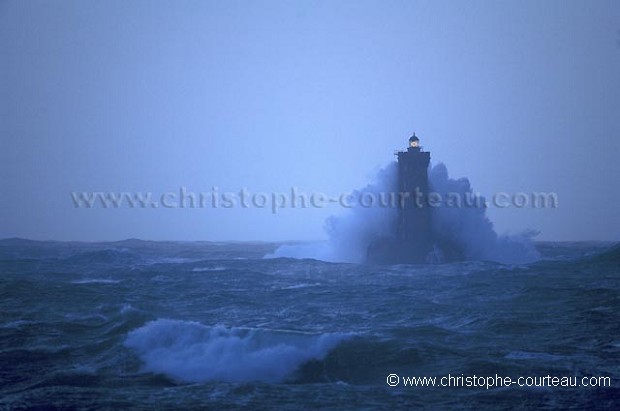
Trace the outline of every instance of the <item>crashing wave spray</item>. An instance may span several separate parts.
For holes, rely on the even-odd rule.
[[[474,194],[468,179],[462,178],[457,180],[449,178],[446,166],[441,163],[431,169],[429,177],[432,192],[437,193],[442,199],[442,204],[431,209],[432,218],[433,236],[437,246],[448,260],[486,260],[512,264],[527,263],[539,259],[539,252],[535,249],[532,239],[537,233],[533,231],[528,231],[512,236],[506,235],[500,236],[494,231],[493,224],[486,215],[486,202],[484,197]],[[461,204],[450,204],[450,199],[457,199]]]
[[[390,235],[397,219],[397,209],[393,207],[387,207],[378,202],[367,208],[358,202],[353,202],[346,215],[342,216],[331,216],[325,222],[325,229],[329,238],[326,242],[304,244],[284,245],[278,248],[270,257],[311,258],[324,261],[337,262],[349,262],[362,263],[366,261],[368,245],[376,238]],[[359,199],[365,196],[381,199],[386,193],[393,193],[397,191],[396,182],[397,170],[396,163],[392,163],[377,172],[376,180],[361,189],[353,191],[350,197],[354,199]]]
[[[228,328],[221,326],[210,327],[196,322],[165,319],[158,319],[130,332],[124,345],[135,350],[144,363],[143,370],[167,375],[176,380],[190,382],[223,381],[232,382],[259,381],[275,383],[287,381],[301,365],[311,360],[322,360],[341,342],[353,335],[340,333],[308,334],[262,329]]]
[[[539,256],[532,242],[533,232],[510,236],[498,236],[486,214],[485,198],[473,193],[470,183],[466,178],[450,179],[445,165],[439,164],[430,169],[427,177],[429,153],[421,151],[415,133],[410,140],[410,148],[405,152],[399,152],[399,162],[390,164],[379,172],[375,182],[354,193],[358,201],[345,217],[330,217],[325,224],[329,239],[326,243],[282,246],[270,257],[313,258],[326,261],[364,263],[431,263],[466,260],[485,260],[511,264],[535,261]],[[371,197],[375,199],[372,206],[358,200]]]

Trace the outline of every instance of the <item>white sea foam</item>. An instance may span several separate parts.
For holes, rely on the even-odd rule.
[[[282,290],[287,290],[300,289],[304,288],[320,286],[322,284],[318,283],[298,283],[300,284],[296,284],[288,286],[281,287]]]
[[[79,280],[71,281],[72,284],[113,284],[120,283],[120,280],[102,279],[83,279]]]
[[[555,361],[567,358],[564,356],[546,353],[537,352],[517,351],[512,351],[505,355],[505,359],[522,360],[530,360],[551,361]]]
[[[217,266],[215,267],[197,267],[192,269],[193,272],[212,272],[225,271],[226,269],[226,267],[221,266]]]
[[[160,319],[151,322],[129,333],[124,345],[135,350],[144,363],[144,371],[165,374],[177,380],[192,382],[200,382],[213,380],[235,382],[250,381],[281,382],[291,377],[302,364],[312,359],[321,360],[344,339],[348,338],[349,334],[331,333],[316,335],[263,329],[229,328],[222,326],[207,326],[196,322],[165,319]]]

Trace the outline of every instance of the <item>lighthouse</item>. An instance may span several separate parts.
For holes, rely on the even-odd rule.
[[[428,179],[428,167],[430,163],[430,152],[423,151],[418,137],[414,133],[409,139],[408,149],[396,153],[398,164],[398,196],[401,200],[398,205],[398,217],[390,237],[377,239],[370,244],[367,251],[367,259],[368,263],[389,264],[414,263],[426,263],[433,247],[430,209],[428,203],[429,184]]]

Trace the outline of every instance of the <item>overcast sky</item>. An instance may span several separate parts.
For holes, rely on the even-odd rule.
[[[557,192],[558,209],[489,208],[488,213],[499,233],[538,229],[542,240],[620,240],[619,191],[620,160],[620,1],[277,1],[22,1],[0,1],[0,208],[0,237],[67,240],[117,240],[128,238],[187,240],[268,240],[324,238],[323,219],[345,211],[338,207],[284,209],[274,215],[269,208],[76,208],[70,193],[88,191],[152,191],[155,196],[184,187],[196,193],[218,187],[220,191],[285,192],[294,186],[305,192],[321,191],[333,197],[368,183],[379,168],[394,160],[394,155],[415,129],[435,163],[444,162],[453,178],[468,177],[475,190],[489,196],[496,192]]]

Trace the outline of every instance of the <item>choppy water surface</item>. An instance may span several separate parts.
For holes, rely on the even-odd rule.
[[[8,409],[385,409],[407,408],[456,409],[620,409],[620,250],[607,244],[565,243],[538,243],[543,259],[535,263],[515,266],[478,262],[425,266],[373,266],[328,263],[314,260],[264,259],[276,246],[269,244],[163,243],[132,240],[114,243],[64,243],[0,240],[0,407]],[[388,386],[386,378],[391,373],[401,376],[495,376],[524,376],[611,377],[612,387],[583,387],[433,388]]]

